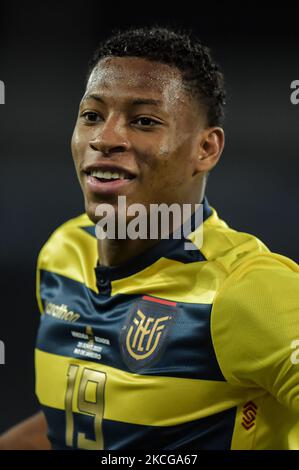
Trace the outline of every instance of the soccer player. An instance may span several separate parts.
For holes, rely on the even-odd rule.
[[[36,392],[43,411],[4,434],[0,441],[1,448],[109,449],[299,449],[299,266],[282,255],[272,253],[256,236],[232,230],[218,215],[205,196],[207,175],[217,163],[224,147],[223,121],[225,98],[223,78],[208,49],[192,36],[161,28],[125,30],[102,43],[92,61],[72,140],[72,152],[78,177],[84,196],[86,213],[66,222],[52,234],[39,255],[37,274],[37,297],[42,316],[36,344]],[[103,215],[98,211],[101,204],[109,204],[117,215],[122,215],[118,202],[125,195],[127,208],[137,203],[146,208],[145,225],[150,214],[151,204],[160,204],[193,207],[189,232],[180,237],[153,239],[147,227],[143,237],[100,237],[98,227]],[[125,222],[127,228],[132,221],[132,213],[127,212]],[[201,207],[203,220],[196,218]]]

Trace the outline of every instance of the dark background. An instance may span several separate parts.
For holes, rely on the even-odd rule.
[[[6,104],[0,106],[1,222],[1,297],[0,338],[6,344],[6,364],[0,367],[0,431],[38,410],[34,392],[33,350],[39,315],[35,299],[35,264],[39,250],[50,234],[59,224],[83,211],[83,202],[71,160],[70,140],[83,87],[87,63],[100,39],[110,33],[112,29],[156,23],[162,25],[192,28],[210,47],[225,73],[228,91],[228,106],[226,124],[226,147],[220,163],[210,176],[207,193],[210,203],[226,221],[236,229],[252,233],[260,238],[273,250],[299,261],[297,208],[298,204],[298,183],[299,106],[290,103],[290,82],[299,78],[299,14],[293,9],[262,9],[256,4],[236,3],[234,9],[220,8],[214,1],[211,6],[185,2],[176,8],[172,5],[163,11],[152,2],[122,5],[91,1],[78,4],[72,2],[16,6],[13,1],[0,6],[0,78],[6,84]]]

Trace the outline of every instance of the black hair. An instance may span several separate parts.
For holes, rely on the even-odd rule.
[[[179,32],[163,27],[145,28],[131,29],[117,32],[100,44],[89,64],[88,77],[99,61],[106,57],[139,57],[176,67],[181,73],[184,86],[193,98],[197,99],[200,105],[205,107],[208,126],[223,125],[225,101],[226,96],[223,75],[218,66],[211,57],[210,50],[199,41],[192,32]]]

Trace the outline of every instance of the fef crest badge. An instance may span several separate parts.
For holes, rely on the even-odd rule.
[[[120,337],[120,345],[123,358],[130,370],[137,371],[147,368],[159,359],[164,351],[173,321],[177,303],[165,301],[150,297],[144,296],[141,300],[134,303],[132,307],[126,322],[122,329]]]

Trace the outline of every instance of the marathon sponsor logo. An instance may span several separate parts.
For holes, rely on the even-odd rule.
[[[67,321],[72,323],[77,321],[80,317],[80,314],[76,313],[71,310],[68,310],[68,309],[67,305],[63,304],[59,305],[54,304],[47,301],[45,307],[45,313],[51,316],[62,320]]]

